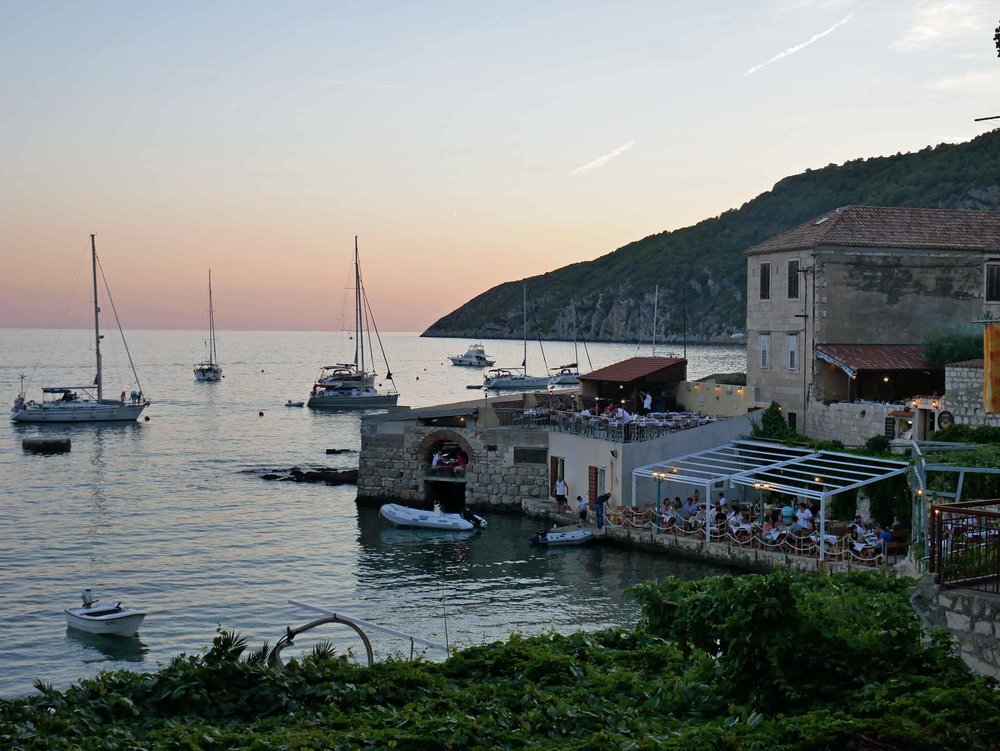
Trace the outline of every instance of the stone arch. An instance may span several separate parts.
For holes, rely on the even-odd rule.
[[[430,463],[433,453],[433,449],[442,442],[447,441],[455,443],[466,456],[469,463],[474,462],[476,457],[471,446],[465,438],[454,430],[438,429],[426,435],[421,441],[417,448],[417,458],[424,463]]]

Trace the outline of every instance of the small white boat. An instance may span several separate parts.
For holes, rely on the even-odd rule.
[[[126,637],[134,636],[146,616],[145,612],[123,607],[120,602],[113,605],[101,603],[92,597],[90,588],[83,591],[83,606],[65,609],[66,620],[69,627],[90,633]]]
[[[486,354],[484,346],[480,343],[474,343],[469,345],[466,353],[462,355],[448,356],[453,365],[460,366],[482,367],[494,365],[495,361]]]
[[[549,384],[555,386],[576,386],[580,385],[580,374],[578,368],[577,363],[572,363],[551,369],[556,373],[549,378]]]
[[[380,509],[380,516],[401,527],[407,527],[457,531],[466,531],[487,526],[486,520],[466,509],[461,513],[444,513],[436,503],[432,511],[408,507],[397,504],[385,504]]]
[[[592,542],[597,538],[592,530],[584,529],[559,532],[548,531],[550,532],[542,531],[529,539],[532,544],[549,546],[563,546],[584,545]]]
[[[288,400],[285,404],[286,407],[304,407],[304,401],[298,401]]]
[[[491,390],[515,390],[526,391],[546,389],[550,383],[548,377],[538,377],[526,375],[521,368],[499,368],[488,371],[484,379],[483,388]]]

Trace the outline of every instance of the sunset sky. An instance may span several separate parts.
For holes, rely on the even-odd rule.
[[[687,225],[742,204],[787,175],[836,162],[969,139],[993,126],[972,118],[1000,113],[1000,64],[991,38],[1000,16],[995,0],[740,0],[591,3],[544,1],[491,3],[449,2],[31,2],[5,3],[0,31],[0,144],[0,327],[88,325],[85,260],[92,231],[121,314],[128,328],[204,328],[207,269],[212,267],[219,329],[336,329],[355,236],[359,235],[369,299],[383,330],[417,330],[495,284],[591,259],[650,234]]]

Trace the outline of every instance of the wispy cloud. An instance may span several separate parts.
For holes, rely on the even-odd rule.
[[[915,12],[913,23],[904,36],[891,45],[893,49],[904,51],[912,51],[972,38],[981,33],[989,41],[990,20],[994,18],[986,3],[979,0],[935,0],[923,3]]]
[[[588,163],[574,169],[570,171],[569,176],[576,176],[586,174],[607,164],[633,147],[636,143],[633,141],[625,144],[604,155],[601,156]]]
[[[149,70],[169,73],[208,76],[239,78],[244,77],[249,77],[249,75],[230,71],[194,68],[137,64],[132,64],[130,68],[140,70]],[[361,87],[369,87],[391,89],[406,89],[403,85],[309,77],[300,77],[282,78],[282,79],[307,83]]]
[[[931,80],[928,84],[929,89],[939,92],[993,95],[1000,89],[1000,71],[994,70],[976,70],[960,74],[944,76]]]
[[[743,74],[748,76],[753,74],[765,67],[773,63],[788,57],[808,47],[850,21],[853,16],[853,11],[844,18],[826,30],[814,35],[807,41],[789,48],[775,55],[767,61],[752,67]]]

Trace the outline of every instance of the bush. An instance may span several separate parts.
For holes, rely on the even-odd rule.
[[[872,436],[865,441],[864,448],[867,453],[874,454],[891,454],[891,442],[885,435],[879,434]]]
[[[980,327],[970,328],[948,331],[937,331],[931,334],[925,342],[922,348],[927,359],[934,368],[940,369],[951,363],[974,359],[983,358],[983,334]]]
[[[776,402],[772,402],[761,414],[759,423],[755,422],[752,427],[752,435],[756,437],[775,440],[782,440],[791,438],[796,436],[795,432],[788,425],[780,405]]]

